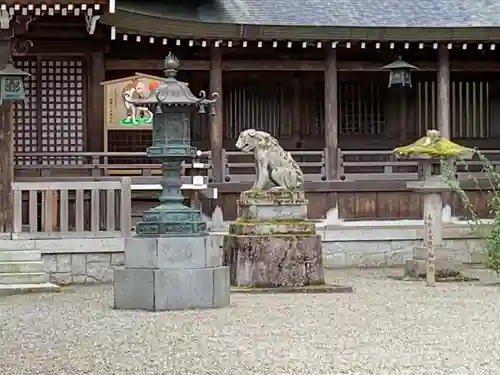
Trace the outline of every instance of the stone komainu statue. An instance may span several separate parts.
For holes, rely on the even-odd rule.
[[[281,147],[276,139],[266,132],[248,129],[241,132],[235,147],[245,152],[253,152],[256,165],[256,181],[251,189],[266,190],[270,189],[275,190],[283,189],[290,190],[299,190],[303,189],[304,178],[302,170],[290,154]]]

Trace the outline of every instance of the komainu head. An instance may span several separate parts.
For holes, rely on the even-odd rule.
[[[253,152],[257,148],[263,148],[278,144],[277,140],[269,134],[262,131],[258,131],[254,129],[246,129],[241,132],[235,146],[244,152]]]

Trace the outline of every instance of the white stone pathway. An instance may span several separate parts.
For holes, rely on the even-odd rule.
[[[28,295],[0,298],[0,374],[17,375],[155,375],[166,374],[261,375],[306,374],[317,375],[356,374],[461,375],[500,374],[500,287],[450,284],[440,284],[435,288],[426,288],[425,284],[389,280],[380,276],[387,272],[395,274],[401,270],[328,271],[328,279],[355,285],[356,291],[352,294],[283,295],[232,295],[232,307],[218,310],[154,313],[112,310],[112,288],[108,286],[70,288],[59,294]],[[482,280],[493,277],[480,272]]]

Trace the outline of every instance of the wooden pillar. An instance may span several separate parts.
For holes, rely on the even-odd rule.
[[[399,101],[400,109],[399,124],[400,134],[401,142],[405,143],[407,142],[408,134],[408,93],[406,87],[399,88],[400,102]]]
[[[5,102],[0,105],[0,196],[0,232],[12,232],[13,217],[12,184],[14,176],[13,143],[13,131],[12,102]],[[0,30],[0,69],[3,69],[9,61],[10,51],[10,44],[11,30]]]
[[[438,129],[443,137],[450,139],[451,137],[450,110],[450,74],[449,51],[445,45],[440,45],[438,52],[438,66],[437,81],[438,101],[437,105],[438,115]]]
[[[292,136],[294,143],[295,148],[299,149],[303,149],[302,134],[301,101],[301,86],[300,73],[295,73],[291,81],[292,99],[292,116],[291,120],[292,128]]]
[[[103,141],[104,137],[104,89],[100,82],[105,81],[105,72],[104,47],[97,42],[96,42],[93,47],[90,57],[90,67],[89,71],[90,75],[89,89],[88,94],[89,96],[87,112],[88,111],[86,132],[87,136],[87,151],[92,152],[101,152],[105,150]]]
[[[338,95],[337,58],[335,49],[330,49],[327,56],[325,74],[324,78],[325,84],[325,146],[328,152],[326,175],[327,180],[334,180],[339,178],[338,172]]]
[[[220,95],[215,106],[215,115],[211,116],[210,127],[210,143],[213,167],[212,168],[214,182],[222,182],[223,174],[222,156],[223,138],[223,106],[222,83],[222,74],[221,49],[213,47],[211,50],[210,85],[210,94],[216,92]]]

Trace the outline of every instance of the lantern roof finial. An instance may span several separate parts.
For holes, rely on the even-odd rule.
[[[169,52],[164,61],[164,72],[166,77],[169,78],[175,78],[177,74],[178,69],[180,65],[180,62],[178,58],[170,51]]]

